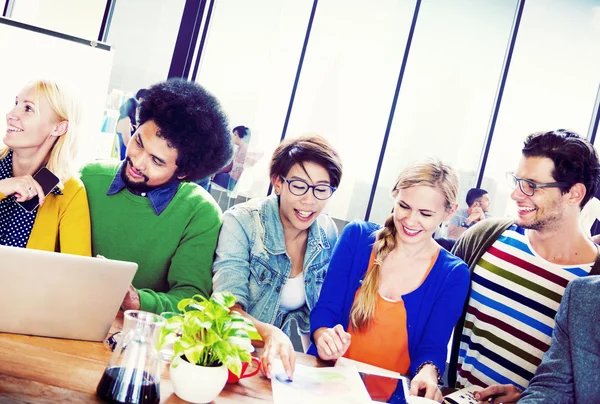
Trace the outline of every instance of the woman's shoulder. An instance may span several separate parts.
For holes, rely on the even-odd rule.
[[[238,218],[249,217],[255,214],[260,214],[261,212],[266,210],[270,214],[272,209],[265,209],[269,201],[269,198],[261,197],[249,199],[245,202],[235,205],[225,211],[225,214]],[[278,209],[273,211],[278,214]]]
[[[269,209],[265,209],[269,198],[254,198],[236,205],[226,210],[223,215],[223,221],[224,227],[231,228],[238,228],[249,234],[255,234],[262,233],[265,231],[258,229],[269,227],[269,223],[273,220],[270,217]]]
[[[320,214],[317,218],[316,222],[320,230],[321,234],[327,238],[329,244],[332,246],[337,242],[338,236],[338,229],[336,224],[330,216],[326,214]]]
[[[375,239],[374,233],[379,230],[382,226],[378,224],[371,222],[355,220],[347,224],[344,228],[342,232],[342,236],[346,237],[350,236],[358,238],[362,238],[364,237],[371,238]]]
[[[469,269],[466,263],[460,258],[454,255],[443,248],[439,248],[438,258],[435,264],[446,276],[450,275],[451,273],[460,276],[469,276]]]
[[[350,245],[354,248],[359,245],[363,245],[370,251],[375,240],[376,231],[382,227],[374,223],[362,221],[353,221],[345,225],[336,244]]]
[[[50,193],[47,197],[48,205],[53,206],[60,211],[64,211],[65,209],[78,208],[88,209],[87,196],[83,182],[78,177],[71,177],[63,182],[60,193]]]
[[[63,184],[63,188],[60,192],[64,195],[74,195],[81,191],[85,189],[85,187],[81,179],[77,177],[70,177],[70,178],[66,180]]]

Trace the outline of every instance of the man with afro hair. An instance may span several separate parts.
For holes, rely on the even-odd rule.
[[[151,87],[140,105],[139,124],[128,145],[125,158],[122,162],[114,161],[93,162],[82,169],[82,178],[88,193],[92,227],[92,242],[93,254],[112,259],[138,263],[138,270],[122,304],[122,309],[137,309],[157,313],[176,310],[177,301],[198,294],[210,297],[212,285],[211,267],[221,222],[221,212],[211,195],[192,182],[215,173],[230,160],[233,150],[226,117],[216,99],[199,85],[179,79],[159,83]]]

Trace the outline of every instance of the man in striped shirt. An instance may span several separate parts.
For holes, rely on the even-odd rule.
[[[449,381],[459,387],[478,385],[483,389],[474,396],[481,401],[496,403],[512,403],[518,401],[521,391],[527,387],[551,342],[554,319],[568,281],[594,273],[600,273],[600,263],[598,249],[584,233],[580,225],[580,213],[582,208],[596,192],[600,175],[600,166],[597,153],[588,141],[569,131],[557,131],[529,135],[525,141],[522,157],[515,173],[507,173],[507,179],[513,191],[510,197],[517,203],[518,217],[515,221],[504,219],[491,219],[484,221],[469,229],[458,241],[452,252],[466,261],[472,272],[470,294],[460,326],[456,327]]]

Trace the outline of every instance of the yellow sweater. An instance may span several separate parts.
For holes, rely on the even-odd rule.
[[[43,206],[39,208],[27,245],[27,248],[87,256],[91,256],[91,234],[89,209],[87,195],[83,184],[79,179],[71,178],[65,182],[64,187],[61,191],[62,195],[49,194],[46,198]],[[0,200],[6,197],[0,192]]]

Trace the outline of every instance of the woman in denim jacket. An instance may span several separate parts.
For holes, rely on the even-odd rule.
[[[286,140],[273,153],[270,168],[270,177],[276,194],[266,198],[258,198],[235,206],[225,212],[213,264],[213,292],[230,291],[238,301],[233,308],[253,321],[266,346],[262,357],[263,373],[271,378],[271,360],[279,354],[290,380],[293,373],[295,358],[293,346],[288,336],[292,320],[296,320],[305,351],[309,344],[309,314],[317,301],[337,236],[337,229],[331,218],[320,214],[340,182],[342,173],[342,167],[338,154],[325,139],[318,136],[307,136],[296,139]]]

